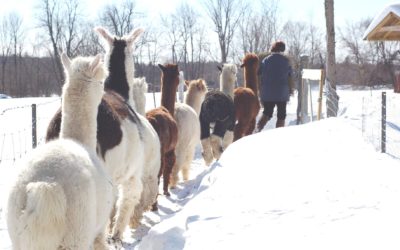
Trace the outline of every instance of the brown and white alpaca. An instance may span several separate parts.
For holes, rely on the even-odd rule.
[[[145,100],[138,99],[146,97],[141,95],[135,96],[132,95],[139,92],[147,93],[147,84],[141,79],[134,78],[134,63],[133,59],[135,42],[143,31],[142,29],[137,29],[133,31],[128,35],[120,38],[109,34],[104,28],[99,27],[95,29],[106,42],[106,57],[105,61],[108,66],[111,75],[106,81],[106,88],[115,91],[125,98],[128,103],[132,105],[134,111],[138,113],[137,115],[145,126],[145,136],[148,137],[151,133],[151,139],[143,141],[144,160],[141,181],[143,185],[143,190],[140,197],[140,201],[135,206],[133,212],[130,217],[130,221],[138,225],[144,211],[148,210],[156,201],[158,193],[158,176],[160,169],[161,156],[160,151],[161,145],[157,134],[153,127],[145,117]],[[135,99],[139,102],[143,102],[144,106],[135,106]],[[132,88],[145,88],[138,91],[133,91]]]
[[[163,65],[159,64],[160,69],[162,70],[161,79],[161,107],[150,110],[146,113],[146,117],[150,122],[159,136],[161,147],[161,166],[158,177],[159,178],[163,177],[163,191],[165,195],[170,195],[168,189],[171,172],[176,160],[175,150],[178,138],[178,129],[177,124],[174,118],[175,104],[177,87],[179,83],[179,75],[178,66],[175,64],[169,64]],[[156,203],[153,208],[155,211],[156,207]]]
[[[102,98],[104,87],[103,83],[106,73],[99,56],[94,59],[78,57],[71,62],[66,55],[62,54],[62,61],[66,75],[66,82],[63,87],[62,96],[62,108],[63,120],[61,124],[60,139],[52,141],[37,148],[24,163],[17,179],[9,194],[7,219],[8,229],[14,250],[30,249],[41,250],[68,249],[108,249],[105,239],[105,231],[112,206],[112,195],[113,189],[111,179],[107,173],[103,164],[96,154],[97,113],[99,104]]]
[[[97,144],[97,153],[104,161],[115,185],[115,194],[119,191],[116,204],[115,216],[110,227],[113,241],[120,242],[123,234],[135,208],[143,199],[143,188],[147,188],[145,194],[151,195],[147,199],[155,203],[158,192],[158,180],[157,176],[160,165],[160,144],[157,134],[147,119],[139,114],[128,104],[129,92],[128,80],[133,79],[133,44],[142,30],[135,30],[130,35],[121,38],[113,37],[102,28],[96,29],[108,44],[105,62],[109,70],[109,75],[105,82],[105,92],[99,106],[97,119],[98,123]],[[50,140],[58,137],[60,123],[62,119],[60,111],[53,118],[48,128],[46,140]],[[152,175],[144,176],[145,173],[155,173]]]
[[[176,155],[176,162],[172,170],[170,181],[170,185],[173,189],[177,185],[179,178],[178,174],[181,170],[183,179],[186,182],[189,178],[190,166],[194,156],[196,147],[200,141],[200,124],[198,114],[199,116],[201,104],[207,92],[206,82],[202,79],[186,82],[188,89],[185,98],[185,103],[176,103],[175,110],[175,119],[177,123],[179,135],[175,151]]]
[[[257,71],[258,73],[259,60],[257,55],[252,53],[248,53],[243,59],[241,67],[244,68],[244,76],[245,80],[244,85],[246,87],[240,87],[235,89],[234,94],[235,116],[237,121],[235,125],[234,134],[234,141],[238,140],[244,136],[252,134],[255,128],[256,122],[256,118],[260,110],[260,105],[258,95],[258,78]]]

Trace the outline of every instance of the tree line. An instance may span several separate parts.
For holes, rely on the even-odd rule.
[[[274,40],[284,40],[295,70],[300,67],[300,56],[307,55],[309,59],[309,68],[324,68],[326,64],[325,30],[311,22],[304,22],[289,20],[281,20],[281,11],[278,0],[260,0],[256,1],[234,0],[201,0],[198,6],[193,6],[186,2],[180,3],[172,13],[162,15],[156,20],[139,11],[134,0],[125,0],[104,6],[97,14],[95,19],[89,19],[83,4],[78,0],[38,0],[34,11],[33,27],[26,28],[25,19],[14,12],[0,18],[0,92],[16,97],[31,96],[47,96],[60,93],[64,78],[60,58],[60,50],[64,51],[71,57],[104,53],[104,48],[93,28],[101,25],[117,36],[123,36],[139,26],[146,29],[136,47],[135,60],[135,72],[138,77],[144,76],[150,84],[150,90],[159,91],[160,73],[157,63],[177,63],[187,79],[204,78],[211,87],[218,87],[218,76],[217,65],[226,62],[240,63],[241,58],[248,52],[253,52],[261,55],[268,51]],[[341,58],[337,62],[337,83],[350,84],[357,86],[368,85],[391,84],[395,82],[399,50],[399,42],[370,42],[362,41],[362,36],[372,19],[368,18],[335,29],[337,33],[336,53]],[[239,73],[238,86],[242,81],[242,72]]]

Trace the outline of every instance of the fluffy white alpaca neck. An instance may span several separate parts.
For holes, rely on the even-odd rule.
[[[184,102],[184,88],[185,84],[184,79],[184,75],[183,71],[180,71],[179,74],[179,81],[178,90],[179,102]]]
[[[231,70],[225,66],[224,66],[223,70],[220,76],[220,90],[224,93],[232,97],[233,99],[233,94],[235,86],[236,76]]]
[[[129,102],[130,104],[134,109],[136,111],[140,114],[144,116],[145,116],[146,99],[146,95],[148,87],[147,83],[145,82],[144,78],[134,78],[133,83],[133,84],[128,85],[130,86],[129,95]]]
[[[189,87],[185,96],[185,98],[184,102],[195,110],[198,116],[200,113],[201,105],[203,101],[205,94],[203,94],[196,88],[198,87]]]
[[[67,79],[67,81],[63,88],[62,103],[62,119],[60,133],[60,138],[68,138],[73,139],[94,150],[96,149],[97,121],[98,106],[100,102],[93,94],[90,89],[84,88],[85,85],[90,84],[101,84],[99,83],[84,83],[81,81],[89,81],[86,79],[75,79]]]

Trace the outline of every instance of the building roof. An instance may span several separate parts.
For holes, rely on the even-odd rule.
[[[387,6],[376,16],[368,27],[364,34],[363,39],[373,41],[400,41],[400,2],[395,4],[391,4]]]

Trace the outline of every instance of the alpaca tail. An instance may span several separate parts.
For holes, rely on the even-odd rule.
[[[23,225],[20,239],[23,241],[22,246],[32,246],[28,249],[58,249],[65,233],[66,229],[66,221],[67,201],[66,196],[61,185],[56,183],[40,182],[34,182],[28,184],[26,188],[27,196],[25,212],[21,217],[20,221]]]

